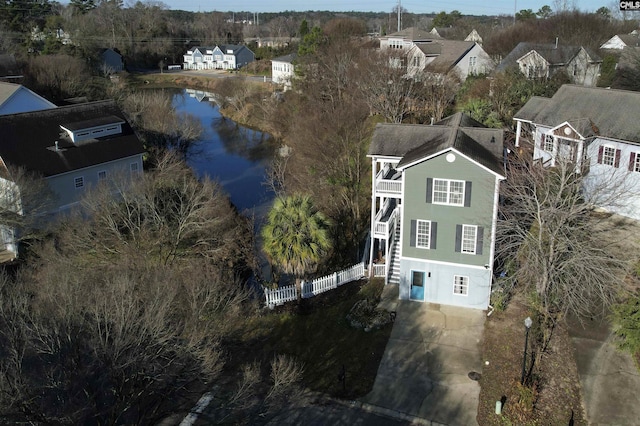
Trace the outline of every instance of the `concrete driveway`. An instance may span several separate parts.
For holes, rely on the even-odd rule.
[[[630,355],[617,349],[611,329],[606,319],[592,319],[583,325],[574,320],[569,321],[569,333],[573,342],[587,420],[590,425],[638,425],[640,421],[640,405],[637,398],[640,393],[640,374]]]
[[[477,381],[470,380],[468,374],[473,371],[482,373],[482,363],[480,346],[486,315],[483,311],[424,303],[397,300],[397,286],[386,286],[381,307],[398,312],[396,320],[375,380],[373,390],[360,401],[374,411],[378,411],[404,419],[414,419],[421,423],[453,425],[475,425],[479,398],[480,387]]]

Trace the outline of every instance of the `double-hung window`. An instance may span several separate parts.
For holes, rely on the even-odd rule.
[[[443,204],[460,206],[464,206],[464,199],[465,181],[441,179],[433,179],[433,204]]]
[[[548,152],[552,152],[554,148],[554,139],[553,135],[549,134],[544,134],[543,137],[543,150]]]
[[[457,295],[468,295],[469,280],[469,276],[464,276],[454,275],[454,280],[453,293]]]
[[[477,231],[478,227],[474,225],[462,225],[462,231],[461,252],[468,254],[476,254],[477,235]]]
[[[630,154],[629,171],[636,172],[640,172],[640,153],[633,152]]]
[[[74,185],[76,189],[82,189],[84,186],[84,179],[81,175],[80,177],[75,177],[74,180]]]
[[[431,222],[424,220],[416,220],[416,247],[421,248],[425,248],[430,249],[430,240]]]
[[[603,147],[602,156],[602,164],[608,165],[610,166],[614,166],[615,162],[616,154],[616,149],[612,147],[606,146]]]

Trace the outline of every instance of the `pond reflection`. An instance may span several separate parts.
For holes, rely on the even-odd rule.
[[[274,146],[269,135],[261,132],[246,128],[221,115],[216,104],[210,101],[212,94],[206,92],[181,90],[173,94],[173,103],[178,113],[187,113],[201,120],[204,130],[202,138],[195,146],[193,151],[187,155],[187,162],[199,176],[207,176],[220,182],[228,193],[233,203],[240,211],[249,210],[261,218],[274,197],[263,184],[265,177],[265,170],[274,154]]]

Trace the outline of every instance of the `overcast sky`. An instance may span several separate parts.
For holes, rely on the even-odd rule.
[[[163,0],[163,2],[172,9],[192,11],[240,11],[263,12],[279,12],[287,10],[300,11],[316,10],[341,11],[359,11],[390,12],[393,7],[397,5],[397,0],[286,0],[234,0],[230,1],[208,0]],[[448,1],[440,0],[403,0],[400,5],[412,13],[425,13],[458,10],[463,14],[476,15],[513,15],[514,10],[531,9],[535,12],[539,10],[542,5],[549,5],[553,10],[555,1],[529,0],[452,0]],[[593,12],[602,6],[610,6],[614,3],[610,0],[576,0],[575,3],[580,10]],[[637,15],[640,19],[640,11]]]

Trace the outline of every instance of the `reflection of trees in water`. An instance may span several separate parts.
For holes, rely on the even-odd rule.
[[[174,105],[175,91],[169,90],[144,90],[130,94],[124,99],[123,104],[128,117],[143,139],[147,147],[173,150],[185,157],[196,155],[200,149],[197,143],[201,138],[204,130],[200,119],[191,114],[179,111],[180,105]]]
[[[241,156],[246,159],[253,162],[259,162],[263,160],[269,159],[273,156],[274,148],[273,138],[268,134],[241,126],[232,120],[223,117],[212,121],[211,126],[214,132],[218,134],[221,142],[227,152]]]

